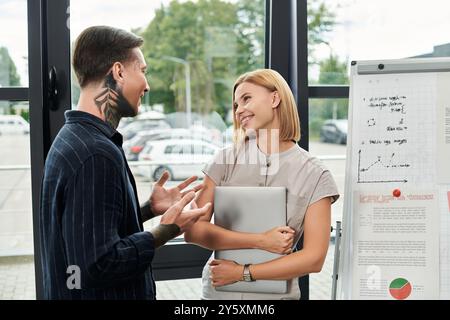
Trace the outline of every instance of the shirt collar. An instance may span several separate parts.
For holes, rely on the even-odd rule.
[[[123,137],[117,130],[113,128],[103,120],[94,115],[87,112],[76,110],[67,110],[65,114],[66,123],[88,123],[96,128],[111,140],[117,145],[122,146],[123,141]]]

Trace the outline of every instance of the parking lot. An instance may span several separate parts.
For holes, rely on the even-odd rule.
[[[0,163],[0,299],[7,298],[34,297],[32,292],[34,277],[34,270],[31,258],[20,258],[33,255],[32,220],[31,195],[31,177],[29,167],[30,162],[29,141],[29,135],[1,135],[0,140],[0,148],[1,152]],[[179,298],[194,299],[200,294],[200,279],[192,279],[190,280],[166,281],[159,283],[158,290],[159,299],[175,299]],[[329,299],[330,294],[334,247],[330,246],[327,259],[323,270],[320,274],[311,276],[311,299]],[[337,183],[342,198],[332,207],[332,218],[334,226],[336,220],[341,220],[342,213],[345,172],[345,160],[323,160],[324,163],[332,173]],[[346,149],[345,145],[341,145],[316,142],[310,142],[310,152],[317,157],[334,155],[341,156],[345,155]],[[136,176],[140,201],[142,202],[151,194],[151,182],[146,178]],[[11,288],[16,288],[16,281],[27,282],[19,286],[26,288],[25,293],[15,294]],[[172,290],[173,286],[180,288],[185,287],[184,291]],[[179,181],[167,182],[167,186],[179,183]],[[21,275],[18,270],[27,273],[26,277]],[[6,288],[8,293],[2,296],[2,293]],[[180,296],[180,292],[185,292],[184,296]],[[20,256],[14,259],[10,256]],[[150,227],[149,223],[146,228]]]

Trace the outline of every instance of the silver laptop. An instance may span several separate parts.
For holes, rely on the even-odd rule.
[[[285,226],[287,222],[286,207],[286,188],[282,187],[216,187],[214,199],[214,223],[229,230],[254,233],[261,233],[277,226]],[[253,282],[245,282],[241,281],[225,286],[217,287],[216,290],[221,291],[254,292],[257,293],[287,293],[287,280],[258,280]],[[280,257],[281,255],[262,250],[254,249],[240,249],[238,250],[219,250],[214,253],[216,259],[222,259],[233,260],[240,264],[255,264],[265,262]]]

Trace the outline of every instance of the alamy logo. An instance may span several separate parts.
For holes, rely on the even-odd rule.
[[[81,274],[80,267],[76,265],[69,265],[66,272],[69,276],[66,282],[67,288],[70,290],[77,289],[81,289]]]

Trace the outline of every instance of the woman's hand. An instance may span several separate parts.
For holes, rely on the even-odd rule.
[[[243,279],[243,274],[244,266],[237,263],[233,261],[227,260],[214,260],[210,262],[210,271],[211,276],[210,276],[213,287],[223,286],[225,285],[234,283],[239,281]]]
[[[287,226],[283,226],[281,227],[276,227],[265,232],[261,234],[261,242],[260,249],[262,249],[273,253],[282,254],[288,254],[292,252],[293,241],[294,241],[295,230]]]

